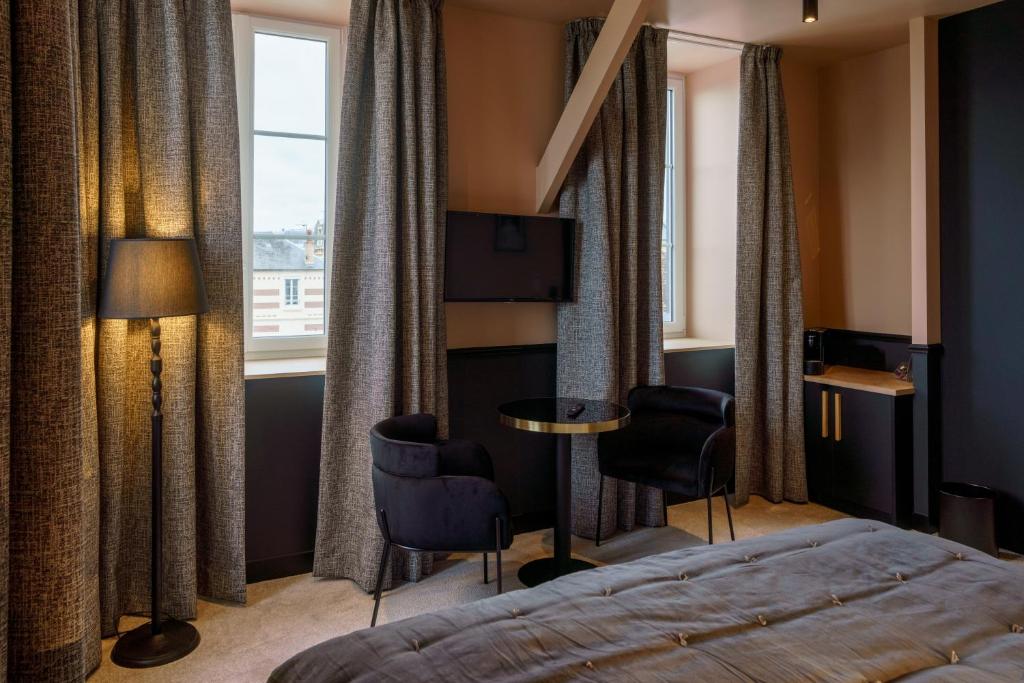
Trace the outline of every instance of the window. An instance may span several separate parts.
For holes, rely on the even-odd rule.
[[[286,278],[284,281],[284,305],[287,307],[297,307],[299,304],[299,278]]]
[[[685,298],[686,261],[685,252],[685,206],[684,202],[685,180],[685,135],[684,84],[681,79],[669,79],[667,91],[667,121],[662,246],[662,295],[664,332],[666,337],[681,337],[686,335]]]
[[[246,358],[321,355],[326,346],[331,238],[333,229],[338,139],[340,120],[341,33],[339,29],[275,21],[238,14],[233,16],[240,136],[242,194],[246,348]]]

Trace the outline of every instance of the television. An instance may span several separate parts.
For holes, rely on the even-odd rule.
[[[463,212],[448,212],[445,257],[445,300],[455,302],[560,302],[573,300],[574,245],[575,225],[572,219]]]

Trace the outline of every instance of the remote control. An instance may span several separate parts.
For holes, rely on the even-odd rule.
[[[580,415],[585,409],[585,405],[581,403],[576,403],[569,407],[566,414],[568,418],[574,419]]]

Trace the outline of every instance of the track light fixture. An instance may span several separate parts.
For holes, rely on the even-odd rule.
[[[815,23],[818,19],[818,0],[803,0],[803,23]]]

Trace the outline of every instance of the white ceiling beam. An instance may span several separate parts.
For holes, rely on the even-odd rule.
[[[538,214],[552,211],[567,174],[580,149],[641,26],[646,18],[649,0],[615,0],[606,20],[539,163],[536,170],[536,200]]]

